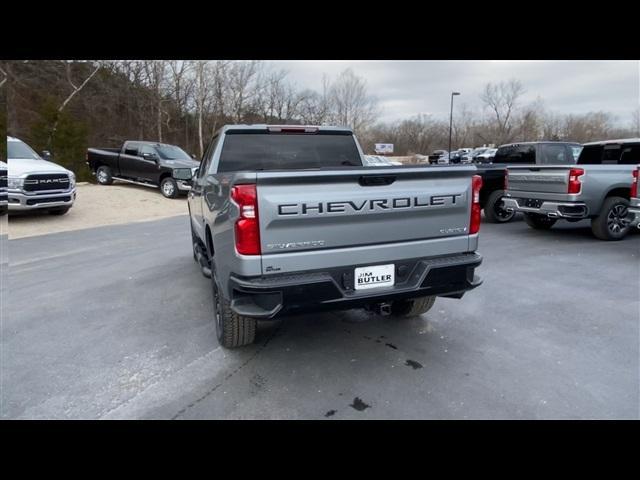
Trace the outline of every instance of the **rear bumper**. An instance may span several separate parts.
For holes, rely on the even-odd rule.
[[[475,252],[437,257],[406,260],[395,262],[395,285],[391,287],[356,291],[354,287],[354,269],[365,265],[354,265],[319,271],[302,272],[292,275],[276,275],[265,277],[240,277],[232,275],[229,280],[230,301],[232,310],[238,314],[254,318],[269,319],[284,313],[307,311],[356,308],[375,303],[414,298],[433,295],[460,298],[467,291],[477,287],[483,282],[475,273],[475,268],[481,264],[483,258]]]
[[[60,207],[71,207],[75,201],[76,195],[76,189],[74,188],[66,192],[51,194],[26,194],[16,191],[9,191],[8,196],[8,211],[26,211],[40,209]]]
[[[553,218],[558,218],[579,219],[588,217],[589,211],[585,203],[579,202],[565,202],[531,199],[518,198],[506,196],[502,198],[504,207],[508,211],[512,211],[538,214]],[[526,200],[535,200],[535,206],[531,204],[527,205]]]

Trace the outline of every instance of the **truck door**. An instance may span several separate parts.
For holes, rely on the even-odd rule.
[[[117,176],[120,176],[128,178],[136,178],[136,174],[135,174],[137,167],[139,144],[135,142],[124,142],[123,150],[119,156],[117,172]]]
[[[147,145],[141,145],[139,149],[137,162],[135,162],[136,172],[136,178],[149,182],[158,183],[159,172],[158,163],[160,157],[157,151],[154,147]]]
[[[204,226],[203,207],[202,202],[204,201],[203,192],[205,186],[207,182],[208,171],[220,137],[219,135],[214,138],[202,157],[197,176],[193,179],[192,188],[189,192],[188,197],[188,204],[193,226],[200,238],[204,239]]]

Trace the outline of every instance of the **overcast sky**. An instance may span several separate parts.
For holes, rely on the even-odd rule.
[[[546,108],[557,113],[583,113],[602,110],[616,115],[619,124],[628,125],[631,119],[631,112],[640,105],[640,62],[636,61],[272,61],[272,66],[289,70],[289,78],[300,88],[321,89],[323,73],[334,79],[343,69],[350,68],[358,75],[366,79],[370,92],[378,98],[382,112],[381,120],[390,121],[428,113],[441,118],[449,118],[450,91],[461,91],[461,96],[455,98],[453,107],[464,104],[479,112],[482,106],[479,96],[485,84],[515,78],[522,82],[526,90],[522,102],[527,103],[541,97]]]

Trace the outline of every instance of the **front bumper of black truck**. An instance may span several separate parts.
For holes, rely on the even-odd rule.
[[[482,284],[482,279],[475,274],[475,268],[481,264],[482,256],[476,253],[465,253],[456,255],[406,260],[395,262],[395,285],[378,289],[354,290],[354,268],[373,265],[354,265],[324,270],[299,273],[246,278],[232,275],[229,280],[229,291],[232,310],[240,315],[261,319],[271,319],[285,313],[297,313],[307,311],[332,310],[358,308],[373,304],[433,295],[454,298],[461,298],[465,292]]]

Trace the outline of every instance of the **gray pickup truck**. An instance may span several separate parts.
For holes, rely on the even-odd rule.
[[[629,232],[631,224],[629,209],[631,191],[636,165],[640,163],[640,138],[588,143],[584,145],[576,165],[508,167],[507,185],[502,205],[506,210],[523,212],[528,225],[536,229],[549,229],[560,219],[571,221],[590,219],[593,233],[597,238],[604,240],[621,240]]]
[[[632,173],[633,176],[629,212],[631,219],[631,227],[636,227],[640,229],[640,165],[638,165],[636,169]]]
[[[476,252],[480,222],[479,191],[482,183],[473,166],[434,167],[397,166],[363,167],[363,153],[352,131],[346,128],[297,126],[227,125],[218,132],[206,150],[188,196],[194,259],[199,262],[204,275],[212,278],[216,330],[220,344],[229,348],[253,343],[257,320],[273,319],[286,313],[364,307],[385,315],[414,316],[430,310],[437,295],[460,299],[464,293],[482,283],[474,272],[483,259]]]

